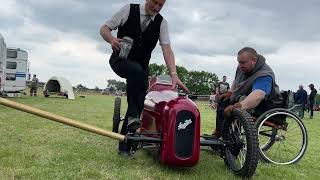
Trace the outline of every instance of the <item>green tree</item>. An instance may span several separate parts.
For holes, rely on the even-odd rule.
[[[89,89],[85,86],[81,84],[80,84],[76,86],[76,89],[83,90],[87,90]]]
[[[159,65],[155,63],[153,63],[149,65],[149,75],[152,76],[164,74],[166,74],[166,69],[167,69],[165,65],[161,64],[163,65]]]
[[[198,94],[207,94],[205,95],[211,94],[212,91],[215,87],[219,80],[216,74],[203,71],[191,71],[189,72],[185,67],[181,66],[176,66],[176,70],[178,75],[179,75],[180,80],[188,87],[191,93]],[[150,75],[151,76],[163,74],[169,74],[169,72],[166,66],[164,65],[159,65],[155,63],[149,65]]]
[[[207,95],[211,93],[215,86],[218,82],[218,78],[216,75],[216,74],[203,71],[190,71],[188,75],[186,85],[189,88],[190,92],[198,95],[202,94],[206,94]]]
[[[117,90],[119,90],[123,92],[127,91],[126,90],[126,83],[121,81],[118,81],[117,86],[116,85]]]
[[[189,73],[187,69],[185,67],[181,66],[176,66],[176,70],[178,75],[179,75],[179,79],[184,83],[187,83],[189,77]]]
[[[319,105],[320,103],[320,95],[318,94],[316,94],[315,100],[315,104]]]
[[[110,88],[109,86],[109,91],[110,93],[114,93],[116,91],[115,87],[111,86]]]
[[[126,91],[126,83],[121,81],[118,81],[114,79],[109,79],[111,80],[107,80],[108,84],[107,86],[110,90],[111,92],[111,88],[113,90],[118,90],[123,92]]]
[[[100,91],[100,88],[97,86],[95,86],[94,90],[96,91]]]

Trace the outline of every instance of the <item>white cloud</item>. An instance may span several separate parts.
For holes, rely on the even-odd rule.
[[[312,82],[319,88],[320,83],[317,77],[319,66],[317,62],[320,55],[320,36],[318,19],[320,4],[316,0],[309,3],[285,0],[280,2],[273,0],[267,2],[245,1],[211,0],[204,0],[200,2],[192,0],[175,0],[166,2],[162,13],[169,23],[170,36],[176,60],[176,64],[185,67],[190,70],[203,70],[218,74],[219,78],[226,74],[231,82],[237,64],[236,55],[239,49],[245,46],[251,46],[267,58],[267,62],[272,66],[276,74],[278,83],[282,89],[290,89],[295,90],[299,84],[307,85]],[[72,85],[83,84],[89,87],[106,87],[106,79],[119,79],[111,69],[108,63],[108,59],[111,51],[110,45],[103,41],[99,34],[99,27],[114,13],[127,2],[135,3],[144,2],[140,0],[97,0],[88,2],[76,0],[48,0],[44,1],[26,0],[23,4],[19,1],[8,1],[0,0],[0,32],[4,37],[8,46],[19,47],[28,51],[30,61],[31,73],[37,73],[42,82],[54,75],[62,75],[71,81]],[[160,47],[157,46],[152,56],[151,63],[164,63]]]
[[[16,2],[14,1],[7,1],[1,0],[0,2],[1,4],[0,9],[1,15],[0,17],[6,18],[10,18],[10,17],[18,15],[17,14],[18,8]]]
[[[287,42],[289,43],[279,49],[276,53],[272,54],[266,56],[269,64],[273,67],[275,72],[277,76],[278,83],[282,89],[286,89],[297,90],[299,83],[307,87],[311,83],[317,84],[319,88],[320,84],[318,77],[319,77],[319,71],[318,71],[320,67],[318,62],[320,55],[320,42],[307,43],[297,42]]]

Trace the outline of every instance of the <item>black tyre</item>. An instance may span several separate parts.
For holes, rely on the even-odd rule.
[[[115,97],[114,107],[113,122],[112,131],[118,133],[119,129],[120,120],[121,120],[120,114],[121,106],[121,98],[119,97]]]
[[[224,157],[224,161],[227,167],[236,175],[242,177],[250,177],[254,174],[257,167],[258,161],[258,154],[259,148],[258,143],[259,145],[258,138],[256,128],[254,125],[253,120],[249,113],[243,110],[235,109],[232,114],[232,117],[229,119],[224,121],[223,129],[222,134],[223,140],[229,142],[225,150]]]
[[[289,109],[289,110],[295,114],[298,118],[303,119],[304,115],[304,109],[302,105],[294,105],[293,107]]]
[[[258,131],[258,136],[260,144],[259,153],[260,159],[266,162],[275,163],[275,164],[284,165],[296,163],[300,161],[304,155],[307,149],[308,141],[307,131],[302,121],[292,112],[286,109],[279,108],[273,109],[266,112],[259,117],[256,122],[256,126]],[[267,129],[273,129],[271,131],[276,133],[270,133],[268,137]]]

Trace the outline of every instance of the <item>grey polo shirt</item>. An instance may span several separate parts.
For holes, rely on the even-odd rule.
[[[108,20],[107,20],[106,24],[110,29],[114,30],[118,28],[119,26],[123,26],[127,20],[129,15],[130,9],[130,4],[128,4],[123,7],[117,12]],[[169,44],[170,44],[170,42],[168,30],[168,22],[163,18],[160,28],[160,34],[159,41],[160,45]],[[146,17],[145,4],[145,3],[139,5],[140,13],[140,22],[141,24]],[[151,20],[153,21],[155,17],[156,16],[151,16]],[[149,21],[148,24],[150,23]]]

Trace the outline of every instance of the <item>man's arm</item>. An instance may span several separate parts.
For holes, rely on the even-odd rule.
[[[307,92],[304,90],[303,101],[304,104],[307,104],[308,98]]]
[[[265,97],[266,93],[264,91],[257,89],[253,91],[242,101],[240,103],[242,107],[242,109],[252,109],[258,106]]]
[[[115,38],[111,33],[112,30],[106,25],[103,25],[100,29],[100,34],[105,41],[111,44],[112,48],[114,52],[118,52],[120,49],[120,45],[121,39]]]
[[[170,44],[165,44],[161,45],[161,46],[164,58],[170,74],[174,72],[176,72],[175,60],[173,52],[171,48]]]
[[[232,92],[233,92],[235,88],[235,81],[234,79],[230,89],[228,90]]]
[[[184,92],[189,93],[189,91],[187,87],[181,82],[176,71],[176,68],[174,55],[172,50],[170,44],[162,44],[161,46],[164,58],[168,69],[172,79],[173,87],[174,89],[176,85],[177,85],[182,88]]]
[[[265,97],[266,96],[271,94],[272,89],[272,85],[273,81],[271,76],[262,76],[264,77],[259,77],[255,80],[252,88],[252,92],[242,101],[240,103],[243,109],[252,109],[258,106]]]
[[[116,30],[118,27],[123,25],[127,20],[129,15],[130,9],[130,5],[128,4],[124,6],[118,11],[109,19],[107,21],[100,29],[100,34],[105,41],[111,44],[112,48],[114,52],[118,52],[120,49],[120,45],[121,39],[115,38],[111,33],[112,30]]]
[[[215,89],[217,95],[221,94],[220,93],[219,91],[220,91],[219,85],[220,87],[220,81]]]
[[[297,103],[298,99],[298,91],[296,93],[295,92],[293,96],[294,102],[295,103]]]
[[[316,95],[317,91],[316,93],[316,90],[312,90],[309,96],[311,97],[308,99],[314,99]]]

